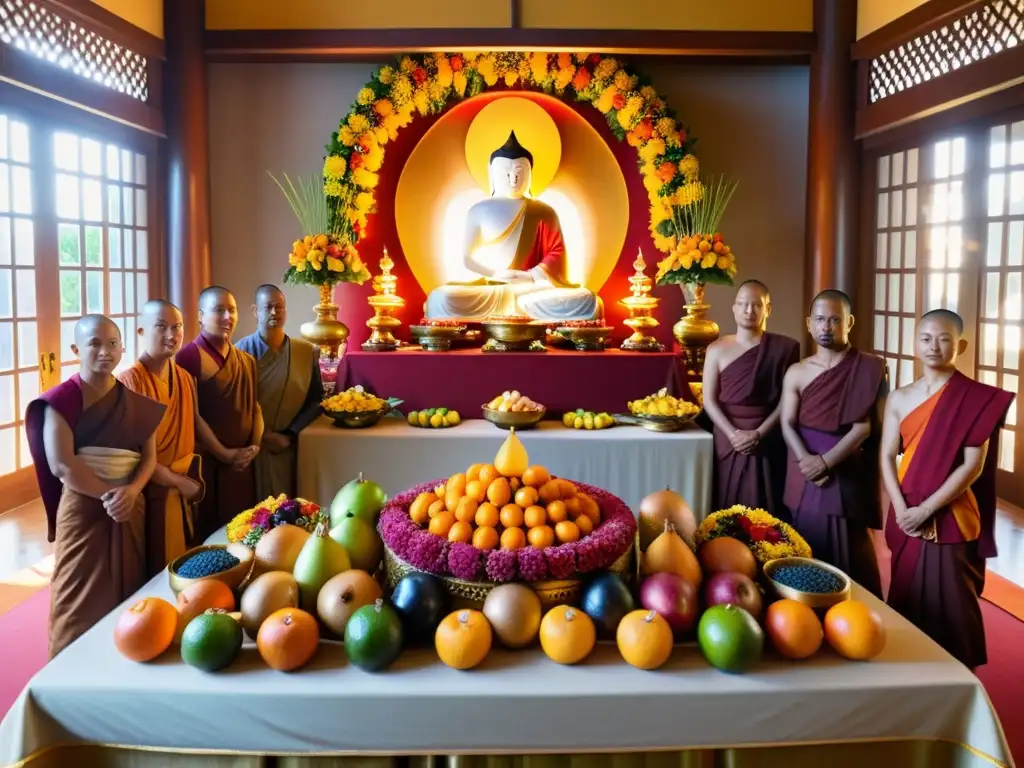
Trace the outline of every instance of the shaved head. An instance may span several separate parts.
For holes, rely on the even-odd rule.
[[[210,286],[202,291],[199,296],[199,321],[203,332],[206,336],[219,339],[223,343],[230,343],[231,336],[237,323],[237,303],[232,293],[222,286]]]
[[[806,322],[808,330],[819,347],[835,351],[845,349],[849,344],[849,335],[854,323],[851,300],[847,294],[835,289],[826,289],[815,296],[811,304],[810,314]]]
[[[151,322],[156,318],[167,313],[176,314],[180,317],[181,313],[179,308],[171,302],[160,299],[151,299],[144,304],[140,310],[139,319],[140,323],[145,322]]]
[[[265,342],[277,345],[284,336],[284,328],[287,317],[287,303],[284,294],[275,284],[263,284],[256,289],[252,310],[257,322],[258,332]]]
[[[734,318],[738,329],[743,329],[748,332],[757,333],[764,332],[768,318],[771,313],[771,303],[768,289],[761,281],[751,279],[743,282],[738,288],[734,299],[733,310]]]
[[[234,303],[234,296],[229,290],[221,286],[214,285],[206,288],[201,292],[198,298],[198,302],[200,310],[205,309],[209,304],[218,302],[230,298],[231,302]]]
[[[121,332],[117,324],[103,315],[91,314],[83,317],[76,323],[74,331],[74,342],[70,347],[80,362],[80,375],[85,379],[98,380],[111,375],[121,360],[123,349]]]
[[[917,326],[916,355],[926,369],[937,371],[949,371],[955,369],[957,358],[964,353],[967,347],[967,342],[963,337],[964,324],[962,318],[956,313],[946,309],[935,309],[924,314]]]
[[[180,310],[172,303],[159,299],[153,299],[144,304],[140,312],[137,332],[140,338],[140,352],[146,358],[159,362],[169,360],[180,351],[183,339],[183,319]]]
[[[119,340],[121,337],[120,327],[109,318],[105,316],[97,314],[91,314],[84,316],[76,322],[74,330],[74,337],[77,344],[94,336],[101,335],[114,334]]]
[[[255,292],[254,297],[257,303],[264,298],[270,298],[283,297],[284,295],[279,287],[273,284],[263,284],[258,287]]]
[[[925,324],[926,321],[933,321],[948,325],[955,329],[957,336],[962,335],[964,331],[964,322],[961,316],[951,310],[945,309],[935,309],[924,314],[921,318],[919,326]]]
[[[754,279],[749,279],[744,281],[739,285],[737,290],[740,290],[746,287],[760,291],[766,298],[770,298],[770,293],[768,287],[761,281]]]
[[[811,306],[821,301],[825,301],[836,302],[842,305],[846,312],[852,314],[852,302],[849,296],[845,293],[836,289],[827,289],[820,292],[812,301]]]

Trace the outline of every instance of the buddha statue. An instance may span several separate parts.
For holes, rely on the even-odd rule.
[[[499,316],[517,316],[552,322],[596,319],[604,313],[598,296],[584,287],[572,284],[567,278],[565,246],[557,213],[546,203],[526,197],[530,187],[533,161],[532,154],[520,144],[513,130],[503,146],[491,153],[489,167],[492,196],[470,207],[460,256],[466,267],[481,278],[471,282],[444,284],[429,293],[423,312],[428,319],[458,319],[480,321]]]

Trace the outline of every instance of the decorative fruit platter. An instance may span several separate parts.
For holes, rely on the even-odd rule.
[[[358,385],[324,399],[321,403],[321,411],[335,422],[333,426],[343,428],[365,428],[377,423],[386,415],[392,412],[405,401],[394,398],[384,399],[366,391]]]

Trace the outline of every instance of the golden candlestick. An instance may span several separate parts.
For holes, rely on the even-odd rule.
[[[401,321],[392,314],[405,306],[405,301],[396,293],[397,277],[391,274],[394,264],[385,247],[379,265],[382,273],[373,279],[374,295],[368,298],[368,302],[374,311],[374,316],[365,323],[372,331],[369,338],[362,345],[362,350],[375,352],[392,351],[398,348],[399,342],[394,337],[392,331],[401,326]]]
[[[660,324],[652,315],[658,303],[658,299],[650,295],[653,287],[651,279],[645,274],[646,265],[641,252],[638,248],[638,255],[633,264],[635,272],[629,279],[631,287],[631,296],[619,302],[628,309],[630,316],[623,323],[634,332],[621,345],[622,349],[633,351],[663,351],[664,347],[649,333]]]

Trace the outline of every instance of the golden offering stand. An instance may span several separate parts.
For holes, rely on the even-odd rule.
[[[646,265],[641,252],[638,248],[638,255],[633,264],[635,272],[629,279],[631,286],[631,296],[618,302],[628,309],[630,316],[622,322],[634,332],[622,343],[621,348],[629,351],[652,352],[664,351],[664,346],[648,333],[660,324],[652,315],[658,304],[658,299],[650,295],[652,290],[652,280],[645,273]]]
[[[368,298],[368,304],[374,309],[374,316],[365,323],[372,331],[370,336],[361,346],[364,351],[373,352],[393,351],[399,347],[399,341],[394,338],[392,331],[401,326],[401,321],[392,314],[406,305],[404,301],[396,292],[397,277],[391,274],[394,264],[385,246],[379,265],[382,273],[372,281],[374,295]]]

